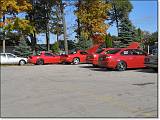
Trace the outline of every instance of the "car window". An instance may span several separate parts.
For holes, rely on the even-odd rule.
[[[0,54],[1,58],[5,58],[7,56],[4,54]]]
[[[83,51],[79,53],[83,55],[89,54],[87,52]]]
[[[113,50],[108,50],[104,53],[107,54],[114,54],[118,53],[121,49],[111,49]]]
[[[45,56],[53,56],[53,54],[49,53],[45,53]]]
[[[105,50],[103,49],[99,49],[95,52],[98,54],[99,54]]]
[[[11,54],[7,54],[7,57],[10,58],[15,58],[17,57]]]
[[[121,52],[121,55],[133,55],[133,51],[129,49],[130,50],[125,50]]]
[[[145,51],[144,53],[143,51],[136,49],[133,50],[133,55],[145,55]]]

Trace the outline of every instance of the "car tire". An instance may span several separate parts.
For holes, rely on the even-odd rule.
[[[127,65],[124,61],[120,61],[120,63],[119,61],[116,67],[116,70],[121,71],[125,71],[127,69]]]
[[[79,58],[74,58],[72,63],[75,65],[79,64],[80,60]]]
[[[44,64],[44,60],[42,59],[38,59],[36,63],[38,65],[43,65]]]
[[[20,60],[19,63],[19,65],[25,65],[26,63],[26,61],[24,60]]]

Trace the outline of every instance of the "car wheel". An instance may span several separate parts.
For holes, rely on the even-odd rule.
[[[38,59],[36,63],[38,65],[43,65],[44,64],[44,60],[42,59]]]
[[[120,71],[125,71],[127,67],[126,63],[122,61],[118,62],[118,63],[116,67],[117,70]]]
[[[26,64],[25,60],[20,60],[19,63],[19,65],[25,65]]]
[[[73,64],[77,65],[77,63],[78,65],[80,61],[79,58],[74,58],[73,60]]]

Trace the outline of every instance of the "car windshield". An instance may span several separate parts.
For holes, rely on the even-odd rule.
[[[121,49],[114,49],[110,50],[107,50],[105,54],[114,54],[118,53]]]
[[[103,49],[99,49],[95,52],[98,54],[99,54],[105,50]]]
[[[76,51],[73,51],[69,52],[69,54],[76,54],[78,52]]]

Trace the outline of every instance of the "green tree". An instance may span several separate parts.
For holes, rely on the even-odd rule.
[[[55,42],[52,47],[52,52],[55,53],[59,53],[59,49],[60,51],[59,46],[58,42]]]
[[[111,49],[112,45],[112,39],[110,35],[111,34],[109,34],[105,36],[105,40],[106,48],[110,47]]]
[[[134,32],[134,28],[131,22],[127,16],[125,16],[121,21],[120,25],[119,26],[119,36],[118,37],[121,42],[121,44],[122,46],[120,47],[124,47],[128,46],[133,40]]]
[[[108,21],[109,19],[109,25],[113,25],[111,24],[116,23],[117,31],[119,36],[119,27],[121,20],[127,15],[128,17],[128,15],[131,11],[133,8],[133,7],[130,1],[128,0],[106,0],[106,2],[111,4],[112,8],[111,7],[110,11],[107,12],[108,17],[109,15]]]
[[[76,45],[76,49],[81,50],[88,50],[86,49],[90,48],[93,43],[91,39],[89,40],[84,39],[86,38],[81,37],[80,38],[77,44]]]
[[[18,45],[14,47],[16,48],[13,50],[16,55],[20,56],[27,57],[31,54],[32,54],[31,47],[29,46],[28,45],[24,37],[21,37]]]

